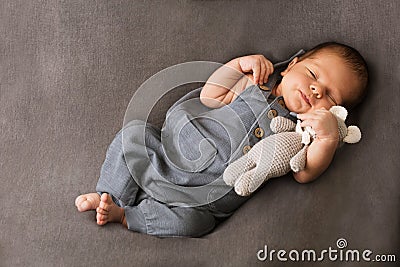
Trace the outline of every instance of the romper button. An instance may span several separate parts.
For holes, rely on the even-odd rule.
[[[243,147],[243,154],[245,154],[249,152],[251,148],[251,146],[247,145]]]
[[[259,87],[261,90],[268,91],[269,89],[267,86],[263,85],[259,85]]]
[[[286,108],[285,103],[283,99],[279,99],[278,102],[283,108]]]
[[[264,130],[261,128],[259,127],[255,129],[254,133],[257,138],[259,138],[263,137],[264,133]]]
[[[272,119],[276,117],[277,115],[277,111],[273,109],[272,109],[268,111],[267,116],[269,119]]]

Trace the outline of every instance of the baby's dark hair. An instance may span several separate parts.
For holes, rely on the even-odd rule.
[[[327,51],[332,52],[342,58],[352,70],[356,73],[359,78],[360,84],[359,92],[356,99],[355,99],[354,103],[347,103],[346,107],[351,108],[357,104],[363,99],[365,95],[368,82],[368,69],[367,64],[365,60],[359,52],[354,48],[347,45],[335,42],[326,42],[318,45],[308,51],[303,55],[299,59],[300,61],[306,58],[309,58],[317,54],[322,51]]]

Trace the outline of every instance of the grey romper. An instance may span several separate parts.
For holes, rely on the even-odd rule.
[[[102,167],[96,191],[109,193],[117,205],[124,208],[128,229],[157,236],[187,236],[198,237],[210,232],[221,221],[229,216],[249,198],[239,196],[222,181],[222,175],[228,164],[243,155],[256,143],[272,133],[269,127],[272,118],[278,116],[290,117],[282,97],[273,97],[270,91],[281,78],[280,73],[294,57],[301,55],[305,52],[301,50],[288,60],[274,65],[274,73],[270,76],[266,86],[253,85],[248,87],[230,104],[217,109],[210,109],[201,104],[199,100],[201,88],[192,91],[180,99],[168,110],[164,124],[161,130],[146,122],[140,121],[132,121],[117,134],[107,150],[106,157]]]

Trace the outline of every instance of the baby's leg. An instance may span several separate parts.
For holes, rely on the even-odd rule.
[[[215,218],[207,209],[200,207],[180,207],[170,206],[155,200],[149,197],[143,200],[136,206],[130,207],[128,206],[124,208],[125,212],[125,217],[128,229],[138,232],[159,236],[185,236],[198,237],[206,234],[213,230],[216,224]]]
[[[100,172],[100,176],[96,187],[96,191],[102,193],[107,193],[112,195],[117,200],[122,202],[122,205],[133,205],[137,195],[139,188],[134,179],[133,179],[125,161],[125,159],[122,144],[122,129],[115,137],[109,147],[107,151],[105,160],[103,164]]]
[[[135,200],[138,187],[130,174],[125,162],[122,146],[122,130],[114,138],[107,151],[105,160],[102,166],[98,183],[95,191],[102,193],[105,192],[112,194],[116,199],[120,200],[122,198],[123,203],[129,204]],[[99,193],[91,193],[77,196],[75,204],[79,211],[95,210],[100,204],[100,197]]]
[[[86,194],[78,196],[75,201],[75,204],[78,210],[78,211],[82,212],[90,210],[95,210],[98,206],[99,208],[100,200],[100,195],[97,193],[88,193],[90,194]]]
[[[99,205],[96,210],[97,214],[96,217],[98,226],[99,225],[104,225],[109,222],[117,222],[122,224],[127,227],[127,223],[126,222],[124,209],[116,205],[109,194],[103,193],[101,196],[101,200]]]

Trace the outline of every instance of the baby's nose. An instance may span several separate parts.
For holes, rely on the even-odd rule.
[[[322,92],[321,88],[318,87],[314,85],[311,85],[310,87],[312,94],[316,96],[317,99],[320,99],[322,97],[322,93],[320,92]]]

